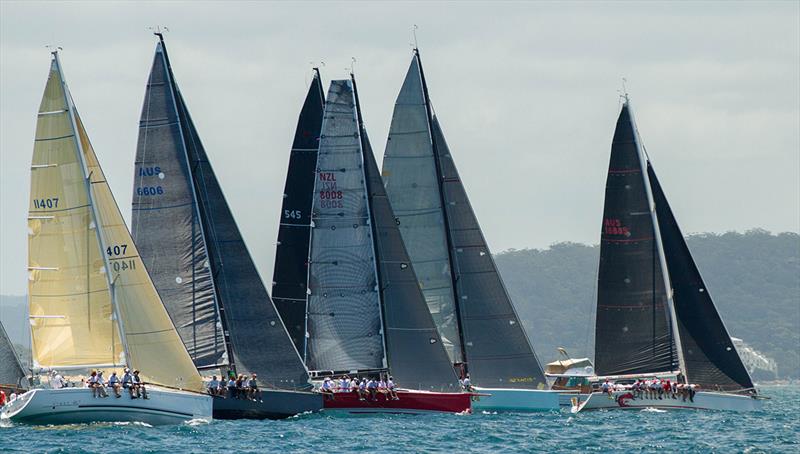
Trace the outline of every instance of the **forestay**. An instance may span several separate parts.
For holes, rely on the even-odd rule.
[[[678,370],[678,360],[671,332],[664,281],[657,246],[652,215],[648,201],[646,183],[629,108],[625,104],[619,116],[613,140],[605,193],[605,202],[601,232],[600,261],[599,265],[595,344],[595,370],[602,375],[636,374]]]
[[[307,296],[308,260],[312,199],[316,177],[315,173],[324,105],[324,93],[319,73],[316,69],[299,117],[290,156],[281,211],[272,287],[273,300],[298,351],[304,351],[305,335],[305,320]]]
[[[260,381],[270,386],[284,388],[309,388],[308,374],[263,284],[229,208],[174,78],[163,41],[158,44],[156,59],[162,58],[161,67],[166,69],[168,87],[171,93],[164,96],[174,98],[173,108],[179,125],[179,140],[176,144],[184,154],[176,153],[170,147],[145,149],[141,154],[161,162],[178,159],[187,167],[191,190],[181,193],[185,198],[177,203],[194,206],[202,235],[201,240],[206,249],[208,260],[202,265],[210,270],[217,308],[220,314],[220,325],[228,331],[228,348],[232,353],[227,362],[239,373],[258,373]],[[137,217],[140,235],[144,235],[147,228],[156,238],[163,230],[176,228],[174,223],[159,223],[146,217],[152,210],[142,210]],[[185,238],[193,238],[192,225],[182,224]],[[196,319],[182,318],[182,324],[191,325]],[[156,262],[162,252],[153,251]]]
[[[126,365],[140,369],[146,382],[202,391],[202,381],[177,333],[141,260],[104,176],[64,82],[56,52],[40,110],[32,173],[29,252],[31,319],[35,361],[42,366],[75,368]]]
[[[312,227],[308,283],[306,362],[310,370],[358,370],[386,368],[383,340],[380,300],[364,173],[364,165],[353,88],[350,80],[336,80],[331,82],[326,102],[317,162],[312,211]]]

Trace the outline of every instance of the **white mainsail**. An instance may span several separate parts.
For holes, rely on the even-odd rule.
[[[185,349],[141,260],[102,171],[64,80],[58,56],[55,52],[39,112],[33,158],[29,215],[29,279],[30,315],[34,364],[39,367],[71,369],[127,366],[140,369],[144,381],[162,385],[202,391],[202,380]]]

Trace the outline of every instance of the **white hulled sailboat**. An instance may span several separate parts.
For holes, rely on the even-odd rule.
[[[637,381],[654,381],[665,389],[662,381],[677,382],[680,392],[660,392],[655,385],[642,392],[631,386],[605,393],[595,392],[579,405],[576,401],[572,411],[606,408],[679,408],[747,411],[761,409],[762,403],[702,279],[643,146],[626,95],[614,136],[606,185],[598,279],[595,349],[595,370],[601,381],[609,378],[623,384]]]
[[[29,304],[34,368],[41,371],[58,370],[77,377],[91,370],[100,369],[120,375],[125,368],[140,369],[149,399],[134,399],[125,391],[117,398],[110,389],[108,398],[95,398],[89,388],[32,389],[4,407],[2,416],[16,422],[36,424],[59,424],[101,422],[138,421],[150,424],[176,423],[193,419],[211,419],[211,397],[204,393],[202,380],[179,337],[141,260],[90,143],[63,76],[57,50],[53,56],[48,80],[39,110],[31,172],[31,190],[28,220],[29,236]]]

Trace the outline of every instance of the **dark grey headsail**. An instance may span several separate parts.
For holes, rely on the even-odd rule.
[[[11,385],[15,387],[24,385],[25,373],[2,323],[0,323],[0,385]]]
[[[393,206],[397,205],[401,230],[416,272],[440,331],[454,346],[451,358],[455,362],[465,361],[473,382],[479,386],[529,389],[544,388],[546,383],[542,369],[502,281],[458,173],[437,118],[433,113],[418,52],[416,50],[403,87],[398,98],[384,160],[383,171],[387,192]],[[444,253],[435,245],[429,250],[427,240],[446,246]],[[431,283],[433,288],[424,289]]]
[[[291,151],[281,211],[272,287],[272,298],[298,351],[304,351],[308,268],[307,264],[311,223],[312,194],[316,177],[315,173],[324,105],[324,94],[319,72],[315,70],[313,79],[300,114]]]
[[[595,370],[602,375],[635,374],[678,370],[678,358],[675,351],[668,315],[667,300],[652,217],[647,194],[646,182],[635,136],[635,128],[627,104],[619,115],[613,140],[605,193],[605,203],[602,226],[598,283],[595,344]]]
[[[307,319],[305,361],[311,371],[340,371],[385,369],[387,365],[382,332],[381,306],[375,257],[357,114],[351,80],[333,80],[330,86],[327,97],[320,141],[313,198],[311,242],[309,261]]]
[[[173,75],[162,38],[157,47],[144,107],[138,147],[133,207],[133,232],[142,257],[151,274],[157,276],[156,287],[161,292],[160,282],[173,280],[165,290],[171,290],[176,283],[186,296],[181,305],[174,304],[163,292],[162,297],[187,346],[193,345],[192,331],[198,323],[209,323],[196,317],[196,286],[191,274],[181,275],[187,270],[206,269],[209,276],[206,288],[210,288],[210,300],[217,314],[214,329],[223,331],[226,356],[220,355],[218,361],[240,373],[257,372],[261,382],[275,388],[305,389],[310,387],[307,372],[264,286],[227,204]],[[160,127],[169,130],[171,140],[154,142],[147,139]],[[177,262],[188,265],[182,270],[169,269],[165,279],[163,269]],[[141,168],[160,167],[161,171],[155,175],[141,174]],[[176,206],[189,206],[193,211],[171,214]],[[165,237],[179,244],[165,248]],[[142,187],[156,187],[155,191],[138,191]],[[204,250],[202,255],[186,254],[196,250]],[[163,105],[162,110],[153,110],[152,105]],[[172,204],[163,203],[163,199],[171,200]],[[199,256],[204,262],[197,263]]]
[[[673,291],[673,302],[679,329],[681,346],[687,375],[692,383],[699,384],[703,389],[733,391],[747,389],[753,389],[754,385],[728,333],[694,261],[650,162],[647,162],[647,169],[657,214],[660,233]]]
[[[363,123],[361,129],[367,187],[377,259],[381,298],[383,305],[384,332],[389,366],[394,379],[404,387],[442,391],[460,391],[458,380],[421,290],[399,228],[399,222],[392,209]],[[358,95],[355,89],[357,106]],[[361,117],[359,108],[359,122]]]

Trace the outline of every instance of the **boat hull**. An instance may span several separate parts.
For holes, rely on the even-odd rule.
[[[544,411],[559,410],[559,391],[503,388],[487,388],[477,387],[476,392],[480,395],[475,397],[472,403],[472,408],[477,411],[506,411],[521,412]]]
[[[632,398],[633,394],[629,391],[614,391],[611,397],[604,393],[592,393],[582,402],[572,408],[572,412],[603,409],[640,409],[644,408],[675,409],[719,410],[732,411],[757,411],[763,408],[763,400],[752,397],[718,392],[707,392],[701,391],[696,393],[692,401],[688,398],[684,401],[682,397],[672,398]]]
[[[213,401],[213,419],[285,419],[306,412],[319,412],[323,407],[322,397],[319,393],[282,390],[262,390],[261,402],[244,399],[229,398],[214,396]]]
[[[109,398],[94,398],[89,388],[37,389],[29,391],[3,407],[2,416],[16,423],[33,424],[78,424],[102,422],[141,422],[152,425],[176,424],[195,419],[212,420],[212,404],[210,396],[190,392],[171,390],[149,386],[147,390],[149,399],[133,399],[125,392],[117,399],[109,389]]]
[[[356,392],[335,393],[332,399],[325,397],[324,402],[324,411],[340,411],[352,414],[379,413],[406,413],[410,414],[433,413],[462,413],[471,411],[471,393],[442,393],[414,390],[397,390],[399,400],[392,400],[381,394],[377,396],[375,400],[368,399],[360,400]]]

